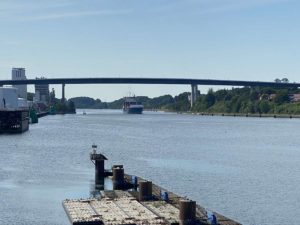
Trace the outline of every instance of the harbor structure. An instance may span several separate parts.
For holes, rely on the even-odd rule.
[[[25,72],[25,68],[12,68],[12,80],[27,80]],[[27,101],[27,85],[25,84],[21,84],[23,85],[13,85],[17,90],[17,96],[20,98],[26,99]]]
[[[194,201],[177,195],[149,181],[139,177],[125,174],[123,165],[116,165],[112,166],[112,172],[109,172],[103,168],[104,164],[104,158],[107,159],[104,155],[98,154],[95,150],[95,145],[93,145],[93,151],[90,155],[90,160],[97,160],[99,157],[101,162],[101,168],[95,170],[95,174],[99,174],[99,170],[103,176],[108,176],[113,184],[113,189],[99,191],[99,196],[85,199],[67,199],[63,201],[62,205],[72,225],[163,225],[242,225],[237,222],[214,212],[209,212]],[[96,175],[94,179],[98,179]],[[118,184],[117,188],[114,184]]]
[[[95,166],[95,184],[96,188],[101,189],[104,187],[104,177],[106,176],[105,172],[105,168],[104,164],[107,159],[103,154],[99,153],[97,153],[97,145],[93,144],[92,147],[92,151],[90,154],[90,159],[93,163]]]
[[[104,190],[100,191],[100,196],[96,198],[78,199],[67,199],[63,201],[63,206],[68,217],[72,225],[141,225],[145,224],[152,225],[241,225],[240,223],[214,212],[207,212],[206,209],[201,206],[196,204],[196,202],[177,195],[155,184],[151,183],[151,198],[141,200],[139,198],[140,186],[138,190],[131,189],[127,190]],[[128,183],[130,180],[130,175],[125,175],[125,179]],[[138,178],[139,185],[145,181],[145,180],[139,177]],[[166,200],[162,194],[167,192],[169,197]]]

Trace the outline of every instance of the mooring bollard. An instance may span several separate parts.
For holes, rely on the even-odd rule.
[[[115,166],[113,166],[113,179],[112,177],[113,183],[113,189],[115,190],[119,190],[123,188],[124,186],[124,170],[123,166],[119,167]]]
[[[139,184],[139,200],[142,201],[151,200],[152,198],[152,182],[150,181],[140,181]]]
[[[180,200],[179,205],[180,209],[179,216],[180,224],[183,225],[187,225],[192,224],[195,222],[196,216],[196,202],[194,201],[183,199],[184,200]]]

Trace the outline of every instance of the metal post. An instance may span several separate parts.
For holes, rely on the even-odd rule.
[[[104,178],[105,174],[103,173],[105,173],[104,166],[104,160],[100,159],[101,160],[95,160],[95,184],[98,185],[102,185],[103,183]]]
[[[195,201],[187,200],[183,199],[185,200],[180,200],[179,203],[180,210],[179,215],[180,225],[184,225],[193,224],[196,218],[196,203]]]
[[[122,167],[114,167],[113,170],[113,179],[112,177],[113,183],[113,189],[115,190],[119,190],[123,188],[124,186],[124,168]]]
[[[65,84],[62,84],[62,97],[61,102],[64,103],[65,101]]]
[[[139,184],[139,201],[151,200],[152,198],[152,182],[150,181],[140,181]]]

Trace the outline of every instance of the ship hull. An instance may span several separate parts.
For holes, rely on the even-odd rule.
[[[126,108],[128,109],[123,109],[123,112],[129,114],[142,114],[143,110],[143,108]]]
[[[0,110],[0,133],[21,133],[27,131],[29,128],[29,111],[27,110]]]

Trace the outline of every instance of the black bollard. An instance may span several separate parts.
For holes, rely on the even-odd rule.
[[[196,216],[196,203],[195,201],[187,200],[183,199],[185,200],[180,200],[179,204],[180,210],[179,215],[180,225],[187,225],[192,224],[195,222]]]
[[[113,183],[113,189],[115,190],[119,190],[123,189],[125,183],[124,180],[124,170],[123,166],[121,167],[113,167],[113,179],[112,177]]]
[[[140,181],[139,184],[139,201],[144,201],[153,199],[152,198],[152,182],[150,181]]]

